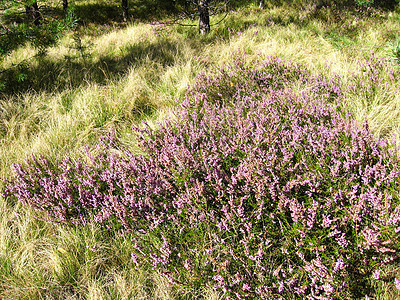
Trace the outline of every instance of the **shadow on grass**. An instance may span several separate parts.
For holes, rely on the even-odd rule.
[[[26,91],[31,90],[38,92],[44,91],[49,92],[61,91],[68,88],[76,88],[80,86],[85,82],[90,83],[105,84],[111,79],[118,79],[130,69],[130,67],[140,64],[144,61],[150,61],[163,66],[169,66],[175,63],[175,59],[181,55],[180,51],[177,45],[165,39],[160,39],[154,43],[147,42],[131,45],[125,48],[124,54],[117,57],[105,56],[95,60],[88,56],[66,56],[64,59],[55,61],[45,57],[38,58],[38,60],[34,67],[23,65],[18,68],[12,68],[0,74],[0,81],[6,82],[1,92],[4,95],[10,95],[22,93]]]
[[[165,66],[174,64],[176,58],[181,55],[178,45],[170,41],[166,38],[160,38],[154,43],[144,42],[128,46],[122,56],[115,57],[111,56],[105,56],[95,60],[88,56],[67,56],[63,59],[55,61],[45,57],[39,58],[34,68],[24,64],[18,68],[12,68],[0,74],[0,92],[4,95],[11,95],[29,90],[39,91],[58,91],[68,88],[76,88],[84,82],[106,84],[109,79],[119,78],[132,66],[139,64],[146,59],[158,64]],[[325,36],[335,47],[340,48],[352,44],[360,31],[365,30],[362,26],[354,26],[349,15],[355,12],[346,7],[330,6],[317,9],[311,4],[305,4],[310,9],[301,16],[299,9],[295,10],[293,4],[284,3],[277,7],[283,8],[287,7],[292,9],[283,9],[284,13],[271,13],[266,9],[264,15],[260,12],[259,17],[247,21],[233,15],[228,16],[221,25],[212,28],[211,33],[204,37],[199,36],[196,27],[178,27],[177,32],[188,41],[188,45],[197,51],[206,45],[210,45],[217,40],[228,40],[233,36],[254,26],[289,26],[293,24],[301,28],[306,28],[311,32]],[[77,6],[77,15],[85,15],[85,20],[94,24],[99,21],[99,28],[103,28],[100,23],[113,20],[120,13],[115,1],[110,4],[88,4]],[[142,9],[143,16],[147,16],[150,11],[161,11],[166,4],[161,4],[161,0],[139,0],[131,4],[131,9],[138,12]],[[322,30],[317,28],[313,29],[314,21],[322,22],[324,25]],[[102,29],[98,29],[101,35]],[[361,12],[360,17],[364,17]]]
[[[375,7],[363,7],[356,4],[355,0],[335,0],[317,1],[319,0],[306,1],[298,0],[291,3],[287,1],[271,0],[268,4],[268,8],[263,10],[257,9],[259,13],[257,18],[253,18],[251,21],[229,16],[224,21],[222,26],[218,28],[221,38],[225,39],[240,34],[251,27],[256,26],[273,28],[277,26],[282,27],[287,27],[294,26],[301,29],[305,29],[313,34],[322,36],[332,44],[332,46],[340,50],[348,46],[352,46],[356,44],[360,33],[367,31],[370,27],[371,22],[385,22],[386,18],[382,11],[395,9],[394,2],[390,0],[387,2],[376,1]],[[396,39],[394,32],[390,31],[381,33],[388,40]],[[322,26],[317,26],[314,24],[322,24]]]
[[[95,2],[77,1],[70,1],[69,7],[74,9],[75,14],[79,20],[79,24],[86,27],[88,24],[103,25],[123,22],[121,0],[102,0]],[[128,0],[128,9],[132,20],[139,20],[143,22],[148,22],[176,16],[184,7],[185,0]],[[2,15],[2,22],[6,24],[30,22],[25,13],[23,4],[20,4],[19,9],[9,10]],[[41,2],[38,7],[45,19],[54,18],[61,19],[64,15],[62,6],[59,2],[56,6],[48,6],[45,2]]]

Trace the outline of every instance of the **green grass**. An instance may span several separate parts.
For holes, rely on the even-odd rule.
[[[187,87],[199,73],[229,62],[235,52],[245,50],[252,60],[275,54],[279,57],[302,63],[312,71],[322,70],[329,63],[329,72],[336,72],[350,82],[352,73],[357,72],[359,61],[372,54],[391,58],[396,76],[394,80],[385,79],[389,85],[377,91],[373,99],[366,99],[356,93],[346,95],[347,108],[359,122],[367,119],[376,136],[395,136],[400,140],[400,121],[399,65],[392,55],[398,56],[397,48],[388,49],[388,45],[398,45],[400,11],[373,11],[369,13],[336,9],[316,10],[315,5],[298,1],[294,5],[266,3],[266,8],[263,12],[254,5],[242,6],[231,12],[223,22],[214,26],[209,36],[199,37],[195,27],[149,25],[146,17],[152,12],[153,6],[138,2],[130,9],[138,17],[127,26],[119,23],[117,5],[110,2],[75,1],[76,11],[81,20],[77,33],[65,36],[57,46],[49,50],[47,55],[37,60],[30,59],[36,52],[29,46],[15,51],[0,64],[9,71],[1,74],[6,83],[1,89],[0,108],[0,177],[11,177],[11,164],[19,162],[31,153],[41,153],[50,158],[60,158],[66,154],[77,155],[84,144],[93,144],[98,137],[112,127],[117,129],[121,142],[133,151],[136,147],[130,128],[144,120],[153,125],[167,116],[176,99],[182,99]],[[35,212],[19,203],[9,203],[0,197],[0,299],[223,299],[221,295],[211,290],[174,289],[160,276],[152,270],[135,268],[130,258],[130,241],[123,239],[115,232],[91,226],[81,228],[53,225],[35,218]],[[393,287],[390,283],[377,288],[377,299],[395,299]],[[156,18],[165,21],[175,13],[163,8]],[[212,24],[221,19],[221,15],[212,17]],[[22,62],[20,67],[11,67]],[[186,24],[197,24],[194,20]]]

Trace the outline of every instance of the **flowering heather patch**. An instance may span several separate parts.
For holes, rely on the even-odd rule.
[[[8,182],[4,193],[45,212],[50,220],[78,224],[94,221],[107,226],[117,226],[135,243],[131,258],[138,265],[150,265],[165,275],[172,284],[202,285],[206,283],[225,292],[228,298],[249,299],[305,298],[312,299],[343,299],[356,298],[373,293],[373,284],[384,277],[384,265],[398,263],[400,220],[400,209],[397,191],[399,175],[397,154],[390,150],[387,142],[374,140],[366,124],[358,124],[338,109],[343,87],[339,76],[329,77],[323,74],[312,74],[303,67],[271,56],[267,61],[247,65],[241,61],[207,76],[202,74],[176,113],[178,121],[168,120],[157,130],[135,128],[140,145],[147,155],[119,154],[112,150],[118,146],[113,131],[103,137],[95,151],[86,151],[88,160],[66,158],[58,163],[50,163],[44,158],[31,157],[22,165],[15,165],[15,178]],[[397,284],[398,278],[390,278]]]
[[[317,98],[321,101],[327,100],[332,101],[336,100],[343,95],[340,77],[337,75],[330,77],[324,74],[311,74],[304,66],[285,61],[274,56],[269,57],[267,60],[261,62],[257,61],[251,64],[245,62],[242,56],[237,56],[233,65],[224,67],[219,70],[212,76],[200,75],[195,85],[189,93],[193,97],[197,94],[205,93],[214,102],[220,99],[225,102],[231,100],[236,101],[236,97],[250,95],[257,98],[269,90],[274,90],[291,89],[295,86],[303,87],[309,97]]]

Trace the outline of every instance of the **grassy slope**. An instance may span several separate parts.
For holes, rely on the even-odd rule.
[[[269,5],[264,12],[252,6],[233,11],[221,24],[213,26],[211,35],[199,38],[195,27],[164,26],[136,23],[124,28],[110,29],[106,26],[96,27],[94,21],[81,30],[80,40],[68,35],[40,61],[28,61],[28,83],[12,85],[13,93],[5,93],[0,100],[0,176],[11,176],[10,166],[32,152],[56,158],[68,153],[79,156],[79,149],[85,144],[93,142],[111,126],[118,129],[122,142],[132,149],[136,147],[129,128],[144,119],[153,124],[164,118],[175,99],[182,97],[188,84],[192,83],[199,72],[229,62],[233,52],[245,49],[250,60],[273,54],[304,64],[313,71],[324,68],[327,63],[332,72],[340,73],[345,80],[350,78],[352,72],[358,72],[358,63],[365,55],[388,56],[388,43],[396,41],[400,17],[400,12],[375,12],[369,17],[344,11],[338,12],[327,10],[316,11],[312,4],[302,4],[301,8]],[[95,226],[82,229],[51,225],[34,218],[34,213],[28,208],[0,199],[0,298],[9,299],[174,299],[201,293],[207,299],[218,299],[219,295],[210,291],[173,290],[163,279],[150,270],[136,269],[130,259],[130,243],[111,233],[107,235]],[[395,91],[397,81],[368,101],[356,94],[348,96],[348,108],[361,122],[366,117],[376,135],[399,135],[400,96]],[[28,47],[15,52],[3,62],[6,67],[30,57],[35,52]],[[378,291],[378,299],[393,299],[392,286],[386,285]]]

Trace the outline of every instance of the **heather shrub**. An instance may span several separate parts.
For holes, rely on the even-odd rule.
[[[198,76],[196,83],[189,93],[193,98],[197,94],[206,93],[209,99],[216,101],[220,99],[225,102],[232,98],[235,102],[237,96],[246,96],[258,97],[270,90],[281,90],[297,88],[298,89],[303,89],[308,93],[309,97],[316,97],[322,101],[326,100],[333,101],[338,100],[343,94],[342,90],[343,86],[339,75],[329,76],[327,72],[323,73],[313,74],[302,65],[286,61],[275,56],[271,56],[263,61],[257,61],[250,63],[245,60],[241,53],[237,53],[233,65],[225,66],[213,72],[213,76],[208,76],[203,73]]]
[[[14,165],[15,177],[8,182],[3,195],[16,198],[45,213],[50,221],[77,224],[92,222],[120,228],[125,237],[133,240],[132,259],[138,265],[149,265],[167,277],[172,284],[199,287],[206,284],[226,292],[226,298],[273,299],[281,298],[340,299],[358,298],[372,294],[375,281],[384,279],[399,284],[393,274],[385,274],[385,266],[398,263],[400,220],[400,209],[397,191],[399,176],[397,155],[385,140],[374,140],[367,124],[359,124],[339,109],[343,86],[339,75],[313,74],[301,66],[272,57],[263,62],[245,63],[239,60],[208,75],[202,74],[175,113],[176,120],[167,120],[156,130],[134,128],[144,155],[135,155],[119,147],[114,131],[103,137],[96,149],[86,149],[82,159],[67,158],[54,164],[41,157],[30,157],[23,165]]]

